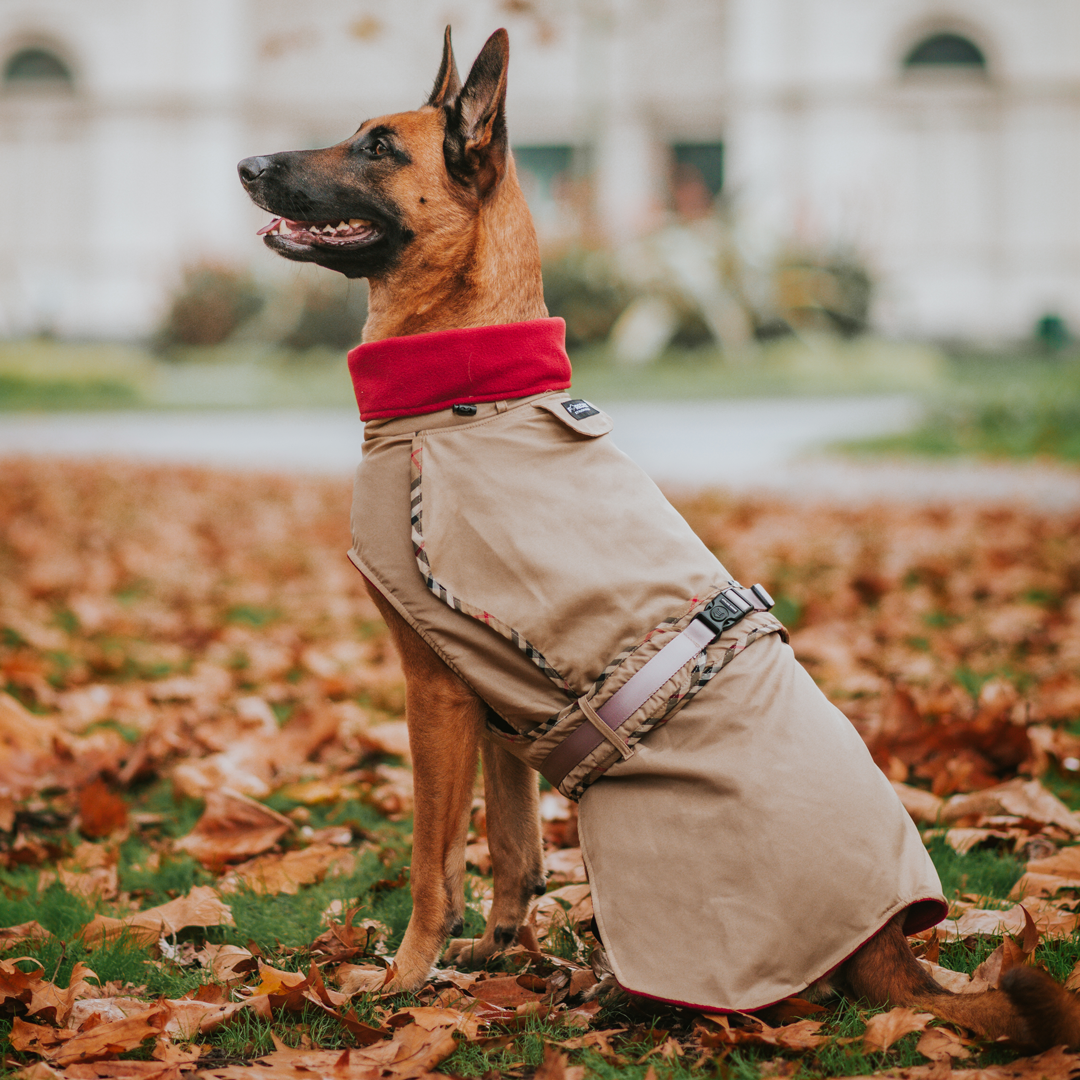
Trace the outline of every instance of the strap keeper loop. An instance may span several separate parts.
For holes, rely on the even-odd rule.
[[[581,709],[586,719],[597,732],[618,751],[623,760],[630,758],[634,752],[622,737],[602,719],[589,700],[583,696],[578,699],[576,703]]]

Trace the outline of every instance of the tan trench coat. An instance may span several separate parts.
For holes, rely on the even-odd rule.
[[[930,926],[945,914],[938,878],[910,819],[847,719],[827,701],[794,659],[781,626],[770,614],[752,612],[653,695],[620,729],[633,753],[626,758],[605,742],[563,780],[561,790],[580,801],[580,833],[600,931],[620,984],[638,993],[709,1008],[752,1009],[797,992],[843,960],[897,912],[909,907],[908,930]],[[585,694],[597,708],[731,579],[647,477],[610,443],[611,420],[601,412],[578,419],[563,407],[570,395],[554,392],[507,402],[480,403],[473,418],[442,412],[368,422],[354,492],[352,561],[442,658],[507,723],[489,733],[535,768],[583,718],[575,700]]]

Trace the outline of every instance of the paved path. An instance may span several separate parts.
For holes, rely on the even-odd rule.
[[[737,490],[762,489],[800,498],[863,502],[881,498],[932,501],[971,498],[987,501],[1024,502],[1050,509],[1080,507],[1080,470],[1038,465],[994,465],[965,462],[864,464],[821,455],[821,448],[836,441],[904,431],[918,421],[919,407],[912,397],[890,396],[676,403],[614,403],[606,406],[615,421],[614,441],[661,483],[670,488],[722,487]],[[360,455],[363,429],[354,411],[317,410],[70,413],[0,415],[0,455],[19,454],[121,458],[301,472],[350,473]]]

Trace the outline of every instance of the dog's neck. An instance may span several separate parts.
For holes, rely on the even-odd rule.
[[[362,339],[365,343],[393,337],[445,330],[521,322],[548,316],[543,296],[539,249],[531,216],[517,180],[512,158],[506,174],[489,198],[482,202],[470,228],[422,249],[411,244],[394,270],[370,280],[369,312]]]

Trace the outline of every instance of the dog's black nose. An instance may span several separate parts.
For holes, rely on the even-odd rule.
[[[244,159],[237,166],[240,179],[245,186],[254,182],[271,167],[271,162],[269,158],[264,156],[257,156]]]

